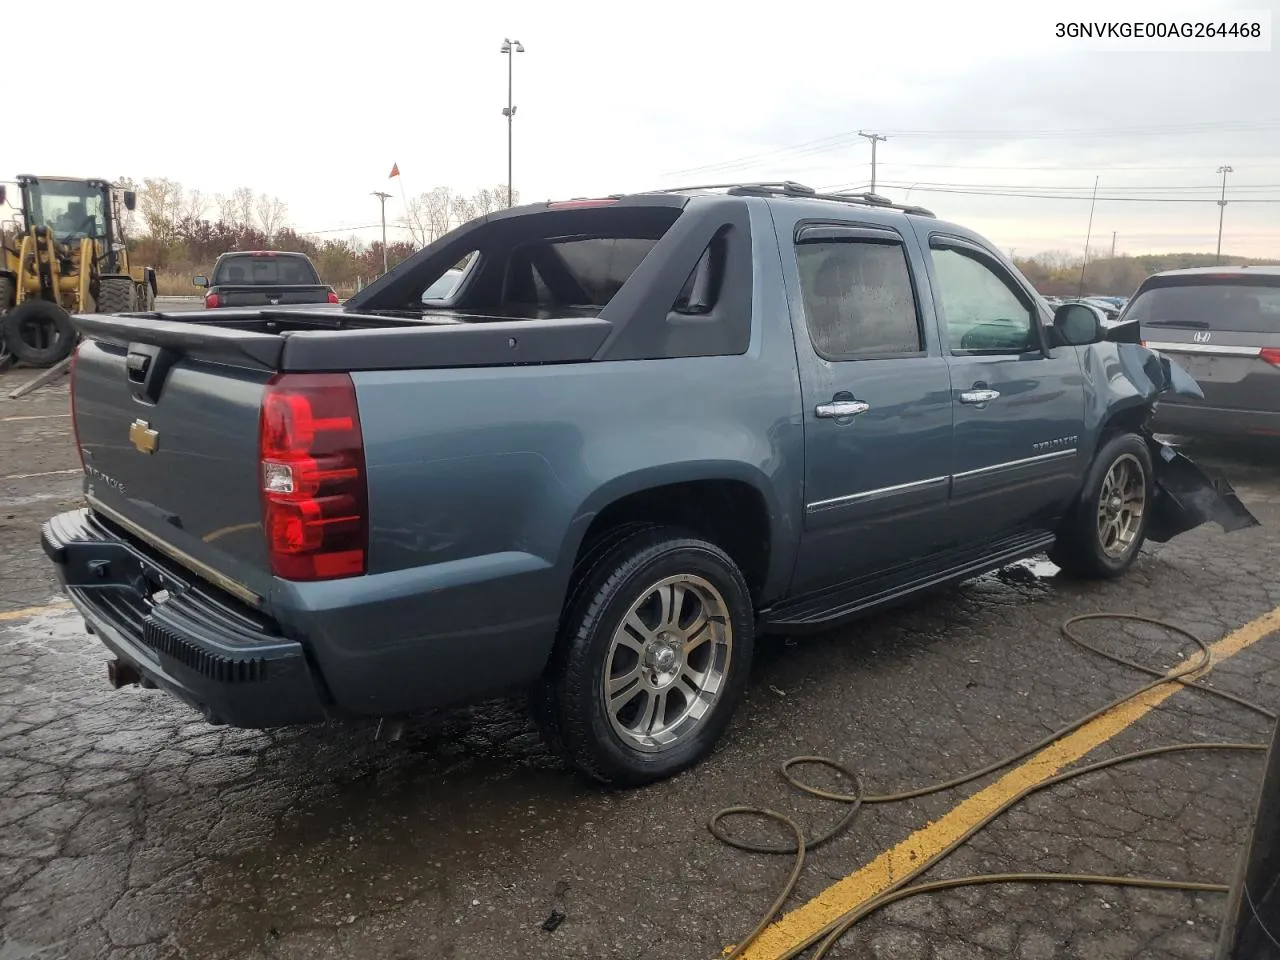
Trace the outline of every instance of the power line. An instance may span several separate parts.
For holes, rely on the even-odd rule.
[[[672,171],[662,176],[681,176],[757,160],[798,151],[806,152],[820,146],[824,150],[852,143],[858,136],[857,132],[853,131],[791,145],[741,157],[734,160],[724,161]]]
[[[957,189],[941,187],[928,187],[915,185],[911,189],[915,191],[938,193],[1033,199],[1052,199],[1078,201],[1089,198],[1084,195],[1046,194],[1023,192],[1012,192],[969,189]],[[1172,203],[1219,203],[1216,198],[1105,196],[1098,196],[1097,201],[1124,202]],[[1280,203],[1280,198],[1268,198],[1246,197],[1230,201],[1234,203]],[[838,189],[836,187],[822,189]]]
[[[1047,191],[1074,191],[1088,194],[1093,188],[1088,186],[1076,186],[1040,184],[967,183],[944,181],[916,181],[912,183],[887,181],[882,185],[891,186],[921,188],[925,186],[986,189],[1042,190]],[[1220,184],[1201,184],[1199,185],[1173,185],[1157,187],[1125,187],[1128,191],[1136,193],[1150,193],[1183,192],[1201,190],[1218,191]],[[1245,184],[1231,187],[1233,191],[1240,190],[1271,190],[1280,189],[1280,183],[1275,184]]]
[[[1200,133],[1245,132],[1253,130],[1280,130],[1280,118],[1256,121],[1229,121],[1138,127],[1023,130],[918,130],[888,131],[889,136],[916,139],[951,140],[978,139],[1001,139],[1014,142],[1048,139],[1078,139],[1100,137],[1122,137],[1129,142],[1140,137],[1163,136],[1188,136]],[[675,176],[729,169],[767,158],[786,156],[803,156],[826,152],[850,145],[859,137],[859,131],[847,131],[839,134],[708,164],[673,171],[662,176]]]
[[[1280,117],[1261,120],[1243,121],[1213,121],[1209,122],[1104,128],[1079,128],[1028,130],[1024,129],[1010,130],[914,130],[888,131],[893,137],[924,139],[982,139],[1003,138],[1014,140],[1108,137],[1115,136],[1130,139],[1140,136],[1179,136],[1200,133],[1214,133],[1280,129]]]
[[[1211,163],[1189,165],[1158,166],[1122,165],[1092,165],[1084,167],[1046,166],[1022,164],[1009,165],[950,164],[946,163],[917,163],[898,161],[882,162],[882,166],[895,167],[950,169],[971,170],[1024,170],[1078,172],[1123,172],[1128,171],[1143,172],[1167,170],[1171,171],[1196,170],[1204,171]]]

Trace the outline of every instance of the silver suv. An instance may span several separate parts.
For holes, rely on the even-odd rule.
[[[1138,322],[1145,346],[1169,355],[1199,382],[1205,399],[1167,395],[1160,399],[1153,426],[1159,432],[1192,436],[1280,437],[1280,266],[1244,266],[1183,269],[1156,274],[1144,281],[1119,318],[1119,324]]]

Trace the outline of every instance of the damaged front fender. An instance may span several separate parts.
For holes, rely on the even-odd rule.
[[[1179,365],[1168,358],[1139,344],[1120,343],[1115,346],[1118,361],[1127,380],[1143,395],[1154,404],[1160,394],[1169,392],[1204,400],[1204,394],[1196,380]]]
[[[1091,402],[1099,412],[1095,422],[1104,423],[1117,410],[1145,407],[1147,412],[1141,431],[1152,454],[1154,497],[1150,505],[1146,537],[1155,542],[1164,542],[1212,520],[1228,533],[1260,524],[1254,515],[1245,507],[1225,477],[1212,476],[1172,446],[1156,439],[1149,429],[1150,417],[1163,394],[1171,393],[1203,400],[1203,393],[1197,381],[1177,363],[1139,343],[1137,324],[1112,327],[1104,342],[1092,345],[1084,359],[1086,379],[1093,386]]]
[[[1171,446],[1157,439],[1148,432],[1145,437],[1152,454],[1154,469],[1154,498],[1151,505],[1146,534],[1147,539],[1161,543],[1210,521],[1217,523],[1226,533],[1259,525],[1259,520],[1246,508],[1225,477],[1211,477],[1190,459]]]

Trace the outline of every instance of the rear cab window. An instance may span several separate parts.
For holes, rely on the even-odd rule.
[[[609,304],[651,252],[669,227],[671,223],[631,227],[620,217],[612,230],[599,229],[561,236],[542,237],[514,246],[505,256],[504,285],[499,312],[517,314],[531,310],[538,314],[598,312]]]
[[[279,255],[245,254],[226,257],[218,265],[212,281],[212,285],[319,285],[320,280],[312,264],[303,257]]]

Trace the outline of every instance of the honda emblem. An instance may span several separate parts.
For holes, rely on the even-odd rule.
[[[1198,331],[1193,334],[1193,342],[1201,344],[1208,343],[1210,339],[1211,335],[1209,331]]]

